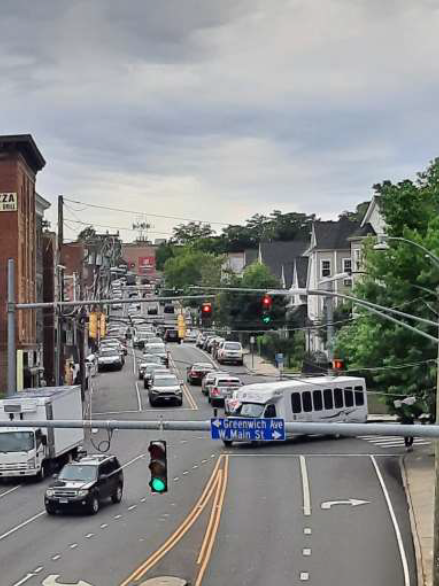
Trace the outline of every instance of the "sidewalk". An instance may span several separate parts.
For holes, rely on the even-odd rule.
[[[250,353],[244,354],[244,365],[251,373],[275,377],[279,377],[279,370],[270,363],[263,358],[256,354],[254,354],[253,359],[253,367],[252,364],[252,356]]]
[[[435,482],[434,473],[434,444],[424,451],[408,453],[403,460],[403,466],[405,473],[405,480],[408,503],[409,503],[411,521],[418,568],[419,586],[431,586],[432,582],[433,544],[434,487]]]

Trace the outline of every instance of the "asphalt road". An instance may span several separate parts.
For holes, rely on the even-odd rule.
[[[349,586],[355,584],[381,586],[415,585],[414,557],[406,504],[399,471],[400,447],[385,448],[360,439],[298,438],[290,442],[254,448],[244,445],[225,450],[221,444],[200,433],[167,432],[170,491],[165,495],[151,495],[148,485],[149,476],[145,454],[149,441],[158,437],[157,432],[120,431],[113,434],[111,449],[125,466],[125,492],[121,504],[104,506],[96,517],[71,515],[48,517],[43,508],[43,495],[47,483],[0,484],[0,586],[75,584],[82,586],[139,585],[151,578],[166,575],[183,577],[196,586],[258,586],[303,584]],[[101,373],[95,380],[96,389],[93,393],[93,416],[97,418],[147,419],[160,417],[183,419],[208,419],[213,412],[198,387],[186,387],[183,408],[150,409],[145,391],[137,382],[134,356],[130,354],[122,373]],[[172,360],[183,378],[190,362],[206,359],[197,348],[187,345],[173,345]],[[239,372],[246,383],[261,378],[248,375],[242,367],[230,367],[231,371]],[[106,439],[106,431],[91,435],[95,445]]]

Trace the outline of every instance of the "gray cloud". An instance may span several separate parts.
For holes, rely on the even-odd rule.
[[[437,154],[439,79],[437,67],[439,12],[435,2],[424,0],[327,0],[132,0],[126,4],[115,0],[74,1],[54,0],[3,0],[0,15],[0,99],[4,132],[32,132],[49,163],[40,178],[39,189],[47,196],[62,192],[85,199],[165,214],[172,208],[179,215],[236,222],[257,212],[269,212],[273,207],[313,212],[329,217],[371,196],[371,185],[386,178],[400,179],[421,169]],[[87,219],[115,224],[115,214],[89,212]],[[157,229],[170,230],[172,222],[156,220]]]

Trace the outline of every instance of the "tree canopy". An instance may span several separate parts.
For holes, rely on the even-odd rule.
[[[397,395],[415,395],[429,407],[430,411],[434,410],[437,344],[405,328],[378,317],[362,309],[357,309],[356,318],[340,331],[336,339],[336,352],[344,358],[349,369],[359,369],[370,368],[369,377],[379,390],[387,394],[387,402],[391,407]],[[370,238],[365,247],[365,275],[354,288],[353,295],[388,307],[397,308],[410,314],[436,321],[438,316],[437,299],[437,288],[439,284],[439,272],[430,259],[410,243],[388,240],[388,250],[374,250],[374,239]],[[419,174],[416,182],[406,180],[396,184],[386,181],[375,186],[381,211],[386,225],[386,233],[392,237],[402,237],[420,244],[435,254],[439,255],[439,158],[431,164],[425,173]],[[436,328],[410,320],[409,324],[434,336],[438,333]]]

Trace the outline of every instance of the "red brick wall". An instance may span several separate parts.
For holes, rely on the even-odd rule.
[[[36,296],[36,255],[35,251],[36,237],[35,206],[35,174],[29,167],[23,157],[18,153],[0,152],[0,192],[16,192],[18,196],[18,211],[12,212],[0,212],[0,276],[1,280],[0,291],[0,388],[4,388],[5,374],[4,368],[7,338],[7,317],[6,313],[7,291],[7,266],[9,257],[15,260],[15,296],[18,303],[35,302]],[[36,344],[36,322],[35,311],[17,311],[17,326],[16,330],[17,348],[27,349]]]

